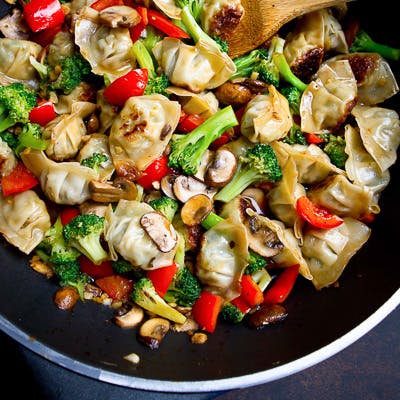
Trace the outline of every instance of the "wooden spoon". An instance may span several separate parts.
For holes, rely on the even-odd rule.
[[[276,33],[282,26],[295,18],[312,11],[345,3],[352,0],[240,0],[245,12],[239,24],[229,37],[227,41],[229,45],[229,53],[232,58],[237,57],[254,49],[259,46]]]

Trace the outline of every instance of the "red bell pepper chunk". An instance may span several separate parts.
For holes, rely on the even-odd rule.
[[[326,209],[314,203],[306,196],[302,196],[297,199],[296,206],[297,211],[300,217],[315,227],[324,229],[328,229],[336,227],[343,223],[343,219],[336,214],[332,214]]]
[[[39,184],[39,182],[35,176],[25,166],[22,162],[18,162],[17,166],[12,170],[10,174],[6,176],[1,179],[1,187],[3,195],[7,196],[25,191],[31,189]]]
[[[114,300],[127,300],[129,295],[133,289],[133,282],[125,277],[118,275],[112,275],[101,278],[95,279],[95,284],[104,292],[111,298]]]
[[[54,105],[51,101],[47,101],[41,103],[30,111],[29,118],[30,122],[36,123],[42,126],[44,126],[51,121],[56,118],[56,114],[55,110]]]
[[[239,124],[233,128],[236,135],[239,135],[241,132],[241,121],[243,117],[244,113],[246,109],[246,105],[241,107],[240,108],[235,110],[235,115],[237,119]]]
[[[305,137],[308,144],[319,144],[324,142],[324,139],[319,135],[311,133],[305,133]]]
[[[165,34],[170,37],[182,39],[190,39],[190,35],[182,29],[177,26],[168,18],[161,13],[157,11],[152,9],[148,9],[147,12],[149,25],[150,25],[158,29]]]
[[[117,105],[122,107],[129,98],[133,96],[140,96],[144,93],[148,80],[148,73],[147,69],[135,69],[120,77],[115,80],[104,90],[103,94],[107,101],[111,104]]]
[[[157,182],[161,180],[165,176],[173,172],[168,165],[168,159],[166,156],[162,156],[155,160],[143,171],[143,175],[137,179],[137,183],[143,187],[144,189],[148,190],[152,189],[153,182]]]
[[[225,131],[220,137],[216,139],[211,143],[210,148],[215,150],[222,146],[230,141],[230,133],[227,131]]]
[[[53,27],[51,27],[42,31],[40,31],[31,35],[31,40],[37,43],[43,47],[45,47],[53,42],[53,40],[56,34],[62,30],[62,24],[60,24]]]
[[[263,293],[260,288],[252,278],[250,275],[242,275],[241,285],[242,287],[240,297],[243,301],[249,305],[249,306],[254,307],[262,303],[264,297]]]
[[[276,279],[272,285],[266,292],[264,296],[263,303],[266,304],[276,304],[284,302],[292,290],[299,274],[300,265],[295,263],[295,265],[285,268]]]
[[[117,5],[124,5],[124,2],[121,0],[98,0],[89,6],[92,8],[96,10],[97,11],[101,11],[105,9],[106,8]]]
[[[195,321],[199,325],[200,329],[204,330],[210,333],[214,332],[216,326],[219,313],[221,309],[223,303],[223,299],[219,296],[206,291],[202,291],[199,298],[195,302],[192,308],[192,316]]]
[[[192,131],[199,126],[205,121],[204,118],[197,114],[187,114],[178,124],[177,128],[180,132],[184,133],[188,133]]]
[[[136,10],[139,14],[141,18],[141,21],[136,25],[129,30],[131,39],[133,43],[137,41],[140,37],[142,32],[148,24],[148,9],[144,7],[139,6],[135,8]]]
[[[67,225],[73,218],[77,217],[80,213],[79,209],[76,207],[67,207],[63,209],[62,209],[60,213],[60,219],[63,226]]]
[[[65,15],[59,0],[32,0],[26,3],[23,3],[23,14],[26,21],[29,27],[33,32],[37,32],[57,26],[63,24],[65,17]]]
[[[237,307],[241,312],[245,314],[249,312],[251,308],[242,298],[243,297],[239,296],[231,301],[231,303]]]
[[[94,279],[102,278],[108,276],[115,275],[113,270],[111,261],[107,260],[98,265],[94,264],[90,259],[83,255],[79,257],[80,268],[83,273],[85,273]]]
[[[163,267],[152,270],[148,270],[145,276],[151,280],[155,289],[159,296],[163,298],[169,287],[178,269],[177,263],[173,263],[173,264]]]

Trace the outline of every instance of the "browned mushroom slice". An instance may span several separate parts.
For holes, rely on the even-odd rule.
[[[219,188],[225,186],[233,177],[237,169],[237,159],[235,154],[231,150],[227,148],[221,147],[216,151],[213,159],[209,165],[206,172],[205,179],[205,183],[210,186]]]
[[[87,201],[78,206],[81,214],[95,214],[101,217],[104,217],[108,206],[108,204],[95,202],[96,201]]]
[[[116,5],[103,9],[99,14],[99,20],[100,24],[105,25],[111,28],[130,28],[138,24],[141,20],[140,16],[136,10],[130,7],[126,6],[120,6]]]
[[[192,197],[184,204],[181,210],[181,216],[182,220],[186,225],[190,226],[194,226],[200,224],[207,216],[211,212],[213,208],[213,204],[211,199],[207,196],[203,194],[199,194]]]
[[[91,181],[89,185],[89,189],[91,194],[91,199],[98,202],[117,202],[122,199],[127,200],[135,200],[137,196],[138,191],[136,185],[132,182],[122,177],[118,177],[112,182],[107,182]]]
[[[173,186],[174,182],[178,175],[170,174],[168,174],[162,178],[160,183],[161,189],[162,192],[167,196],[175,200],[177,200],[177,199],[174,193]]]
[[[65,286],[57,290],[57,291],[54,297],[54,302],[56,306],[60,309],[65,310],[72,310],[76,303],[79,299],[79,295],[78,291],[74,288],[69,286]]]
[[[158,318],[152,318],[143,323],[140,328],[138,332],[138,339],[147,346],[153,349],[158,349],[163,339],[169,330],[170,328],[170,322],[166,319],[156,317]]]
[[[121,309],[117,310],[114,316],[114,320],[116,324],[122,328],[132,328],[140,324],[144,317],[144,312],[142,308],[136,305],[132,305],[132,307],[127,311],[125,307],[121,307]]]
[[[253,328],[260,329],[268,325],[274,324],[282,321],[286,318],[288,314],[286,310],[282,305],[276,304],[265,304],[260,306],[260,308],[253,313],[248,316],[247,321],[248,325]]]
[[[164,253],[167,253],[173,250],[177,244],[178,236],[173,226],[170,222],[165,216],[160,213],[156,212],[150,212],[143,215],[140,220],[140,224],[150,237],[157,246],[160,251]]]
[[[243,197],[249,200],[254,208],[256,209],[257,213],[262,214],[266,207],[266,198],[265,193],[262,189],[250,187],[250,188],[245,189],[241,194]]]
[[[217,193],[217,189],[208,187],[206,184],[191,176],[179,175],[174,181],[173,186],[173,190],[175,195],[177,199],[183,203],[186,203],[189,199],[195,195],[200,194],[204,194],[211,198]]]

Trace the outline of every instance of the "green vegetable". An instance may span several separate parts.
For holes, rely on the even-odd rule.
[[[304,92],[307,87],[307,84],[303,82],[296,76],[294,74],[291,70],[289,65],[283,53],[273,53],[272,59],[279,71],[280,77],[290,84],[298,89],[299,91]]]
[[[100,217],[94,214],[80,214],[63,227],[63,235],[67,245],[74,247],[86,256],[95,264],[100,264],[108,258],[108,255],[102,246],[101,241],[101,236],[104,230],[104,217]]]
[[[97,173],[101,164],[108,161],[108,156],[106,155],[107,154],[94,152],[92,156],[89,157],[82,160],[81,161],[81,165],[91,168]]]
[[[219,316],[224,320],[227,322],[235,324],[239,323],[242,321],[246,314],[244,313],[237,307],[233,304],[229,303],[225,303],[221,309]]]
[[[29,112],[37,105],[35,92],[27,88],[21,83],[13,83],[8,86],[0,86],[0,133],[18,123],[25,123],[29,122]]]
[[[144,277],[134,284],[133,290],[130,296],[131,300],[146,310],[147,310],[162,317],[181,324],[186,321],[186,317],[175,309],[166,303],[157,293],[155,289],[151,280],[145,277]]]
[[[227,53],[229,52],[229,46],[226,40],[225,40],[218,36],[213,36],[213,40],[217,43],[222,52]]]
[[[261,181],[276,182],[282,179],[282,172],[276,156],[272,148],[269,144],[260,144],[258,143],[249,148],[244,155],[239,157],[238,166],[236,173],[230,182],[218,192],[214,198],[216,200],[224,202],[228,202],[241,193],[245,189],[252,184]]]
[[[295,144],[299,144],[306,145],[307,141],[303,133],[300,128],[300,126],[293,122],[293,124],[289,132],[282,141],[291,145]]]
[[[212,142],[221,136],[224,131],[239,124],[231,106],[227,106],[216,113],[188,134],[173,134],[171,142],[171,152],[169,156],[169,161],[168,166],[180,169],[185,173],[189,175],[196,174],[204,154]]]
[[[20,154],[25,148],[29,147],[38,150],[46,150],[49,144],[49,140],[43,139],[42,135],[41,126],[35,123],[28,123],[23,125],[22,132],[18,136],[18,144],[15,149],[16,155]]]
[[[183,267],[176,273],[163,299],[167,302],[174,302],[181,306],[186,307],[191,307],[200,295],[202,289],[199,281],[190,271],[187,267]]]
[[[135,266],[130,262],[124,259],[119,259],[115,261],[112,261],[112,267],[114,272],[119,275],[130,275],[133,279],[137,280],[143,277],[145,273],[144,274],[144,270],[139,267]]]
[[[244,55],[238,57],[233,60],[236,67],[236,71],[231,78],[232,79],[243,77],[250,77],[253,72],[256,72],[256,69],[260,64],[262,60],[268,60],[268,52],[265,48],[260,48],[252,51]]]
[[[4,132],[0,132],[0,137],[2,141],[4,141],[13,151],[17,147],[19,143],[17,135],[14,134],[14,133],[6,131],[2,131]]]
[[[255,252],[250,250],[249,253],[249,260],[248,265],[245,270],[243,274],[249,274],[251,275],[256,272],[266,267],[267,263],[267,260],[263,257]]]
[[[220,216],[213,212],[210,212],[207,216],[201,223],[202,227],[208,230],[220,222],[224,221],[224,218],[220,217]]]
[[[162,196],[162,197],[156,199],[150,200],[149,204],[154,210],[159,212],[163,214],[171,223],[178,209],[179,205],[177,201],[171,198],[166,196]]]
[[[344,138],[340,136],[329,135],[329,140],[323,149],[324,151],[329,157],[332,163],[339,168],[344,169],[346,161],[348,157],[345,151],[346,143]]]
[[[281,94],[286,97],[289,103],[290,109],[293,115],[300,115],[300,106],[302,95],[303,92],[297,88],[293,86],[287,86],[285,87],[280,89]]]
[[[35,249],[37,254],[43,261],[55,264],[72,263],[76,261],[80,254],[80,252],[76,248],[68,246],[64,240],[63,231],[63,226],[60,217],[58,217],[55,222],[45,234],[44,238],[39,245]]]
[[[146,47],[141,39],[135,41],[132,47],[133,52],[140,67],[141,68],[147,69],[149,78],[146,86],[144,94],[147,95],[158,93],[168,97],[166,89],[169,85],[168,77],[164,74],[157,75],[153,59],[149,51]]]
[[[367,32],[362,29],[358,29],[357,33],[349,50],[351,53],[358,52],[372,52],[380,54],[383,57],[390,60],[399,61],[400,59],[400,48],[396,48],[383,44],[377,42],[372,39]]]

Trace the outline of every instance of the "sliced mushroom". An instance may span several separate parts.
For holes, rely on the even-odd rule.
[[[170,222],[165,216],[160,213],[156,212],[150,212],[143,215],[140,220],[140,224],[150,237],[157,246],[161,252],[167,253],[173,250],[177,244],[178,240],[178,236],[173,226]]]
[[[54,297],[54,302],[56,306],[60,309],[65,310],[72,310],[76,303],[79,299],[79,295],[78,291],[74,288],[72,287],[66,286],[59,289],[58,289]]]
[[[93,214],[97,215],[101,217],[104,217],[107,209],[108,208],[108,204],[96,203],[98,202],[91,201],[87,201],[78,206],[81,214]]]
[[[89,185],[89,189],[91,194],[91,199],[98,202],[103,202],[107,203],[112,202],[117,202],[122,199],[127,200],[136,200],[138,192],[136,185],[132,182],[122,177],[118,177],[112,182],[107,182],[91,181]]]
[[[257,213],[262,215],[263,214],[266,207],[266,200],[265,193],[262,189],[258,188],[251,187],[246,189],[241,193],[242,196],[250,201],[252,205],[255,209]]]
[[[208,196],[203,194],[199,194],[192,197],[184,204],[181,210],[181,217],[184,224],[190,226],[194,226],[200,224],[207,216],[212,211],[213,207],[213,202]]]
[[[205,179],[205,183],[210,186],[219,188],[225,186],[233,177],[237,169],[237,157],[231,150],[227,148],[221,147],[216,151],[213,159],[209,165],[206,172]]]
[[[274,324],[282,321],[286,318],[288,314],[286,310],[282,305],[276,304],[264,304],[257,310],[253,313],[249,314],[247,318],[247,324],[253,328],[260,329],[268,325]]]
[[[217,193],[217,189],[209,187],[206,184],[191,176],[179,175],[174,181],[173,186],[173,190],[175,195],[177,199],[183,203],[186,203],[189,199],[195,195],[200,194],[204,194],[211,198]]]
[[[99,14],[99,23],[107,26],[111,28],[130,28],[138,24],[141,20],[139,13],[134,9],[130,7],[126,6],[117,6],[119,5],[105,8]]]
[[[162,192],[167,196],[175,200],[177,200],[177,199],[174,193],[173,186],[175,180],[178,176],[179,175],[169,174],[162,178],[160,183]]]
[[[142,308],[136,305],[132,305],[132,307],[127,311],[123,306],[121,309],[117,310],[114,316],[114,320],[116,324],[122,328],[132,328],[139,325],[143,320],[144,316],[144,312]]]
[[[138,339],[147,346],[151,349],[158,349],[163,339],[170,328],[170,322],[163,318],[152,318],[143,323],[140,328],[138,334]]]

